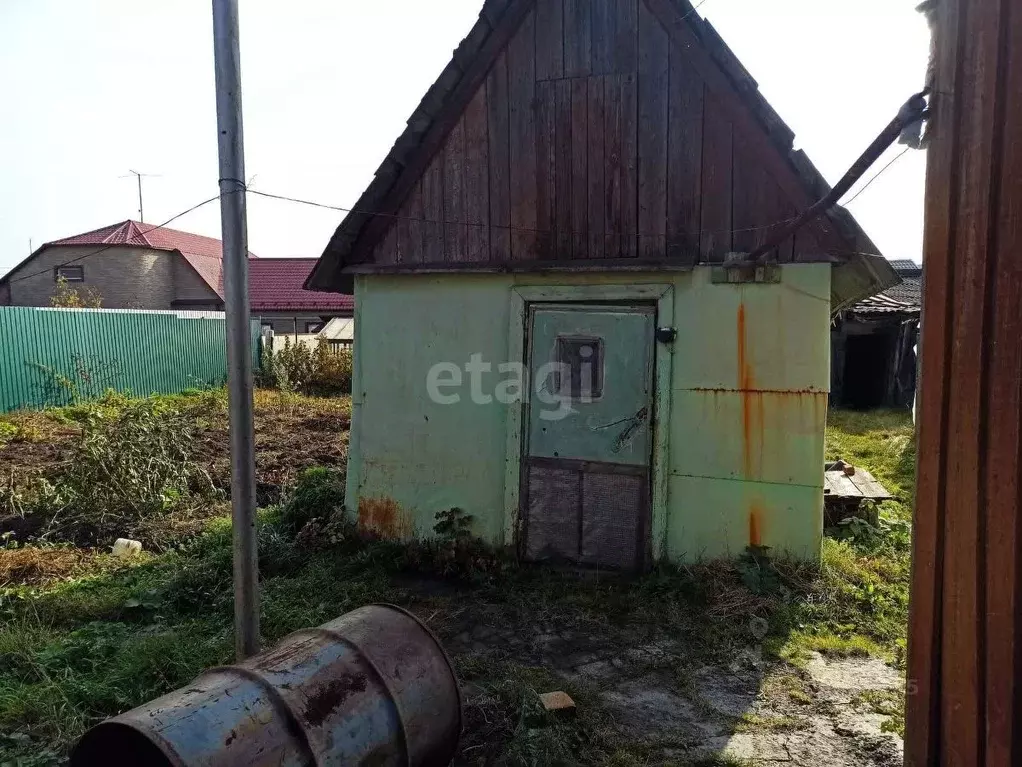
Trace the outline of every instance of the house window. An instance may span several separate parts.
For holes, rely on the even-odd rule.
[[[54,278],[56,282],[62,279],[68,282],[84,282],[84,266],[57,266],[54,271]]]
[[[558,373],[559,381],[557,388],[561,395],[572,399],[589,400],[601,397],[603,393],[603,378],[604,344],[603,339],[594,337],[557,337],[556,360],[560,368]]]
[[[324,323],[320,321],[321,322],[305,322],[305,334],[315,334],[320,332],[324,328]]]

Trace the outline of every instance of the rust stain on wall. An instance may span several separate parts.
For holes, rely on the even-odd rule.
[[[737,317],[737,335],[739,388],[743,390],[755,388],[752,381],[752,373],[747,363],[747,341],[746,312],[744,302],[739,305]]]
[[[765,510],[761,500],[755,499],[750,503],[748,519],[749,527],[749,545],[752,547],[761,547],[763,538],[762,532],[765,519]]]
[[[753,478],[761,473],[762,462],[764,417],[763,393],[756,390],[754,373],[749,359],[747,346],[748,342],[745,305],[743,301],[739,306],[737,316],[738,389],[742,398],[742,437],[743,471],[746,478]]]
[[[383,497],[379,498],[363,498],[359,500],[358,513],[358,522],[360,531],[368,533],[374,533],[384,538],[393,539],[399,539],[409,537],[413,530],[413,524],[410,518],[393,499]]]

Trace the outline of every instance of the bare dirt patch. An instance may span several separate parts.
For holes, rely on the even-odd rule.
[[[33,474],[45,473],[58,467],[65,461],[70,442],[80,432],[77,427],[59,421],[41,413],[16,413],[5,416],[4,421],[18,429],[12,438],[0,441],[0,485],[11,485]]]
[[[315,466],[340,467],[346,464],[350,414],[345,410],[317,409],[321,402],[309,399],[292,408],[265,401],[256,408],[256,466],[258,501],[261,506],[276,504],[283,490],[292,483],[303,470]],[[224,417],[201,425],[196,446],[196,457],[208,470],[218,486],[228,490],[230,483],[230,465],[227,423]]]
[[[257,488],[259,505],[274,505],[302,471],[313,466],[343,467],[346,463],[350,407],[348,398],[327,399],[300,397],[284,398],[273,392],[257,392],[255,415]],[[0,534],[11,532],[15,540],[26,541],[41,533],[46,521],[25,513],[18,499],[35,477],[56,478],[67,464],[75,441],[81,432],[80,428],[62,412],[39,412],[4,415],[4,420],[17,426],[20,430],[15,438],[0,442]],[[211,477],[215,486],[229,494],[230,488],[230,463],[226,399],[208,394],[176,399],[174,404],[193,422],[192,456]],[[195,514],[167,522],[168,529],[185,536],[200,530],[204,518],[221,513],[223,509],[210,507],[209,514]]]
[[[898,672],[876,659],[830,659],[816,654],[805,669],[775,660],[763,660],[760,648],[754,644],[736,649],[730,664],[708,664],[683,641],[650,633],[647,627],[616,626],[606,621],[580,621],[578,615],[546,616],[537,604],[540,621],[517,623],[514,612],[469,608],[448,616],[434,615],[434,622],[457,664],[476,670],[508,666],[541,669],[566,687],[587,690],[592,704],[601,706],[616,740],[640,745],[649,765],[692,764],[721,755],[742,763],[845,767],[890,767],[902,764],[900,737],[880,730],[887,717],[874,713],[862,699],[862,693],[899,689],[902,684]],[[470,722],[476,707],[484,717],[490,694],[486,686],[470,682],[465,689]],[[481,763],[468,758],[481,745],[467,732],[463,764]]]

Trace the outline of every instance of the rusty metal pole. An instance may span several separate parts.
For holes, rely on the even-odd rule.
[[[822,198],[799,215],[795,219],[767,238],[763,244],[747,256],[747,262],[754,263],[765,260],[778,246],[795,233],[824,214],[837,203],[896,140],[906,127],[924,118],[927,113],[926,91],[914,95],[903,105],[898,114],[877,137],[831,190]]]
[[[934,19],[935,45],[933,103],[926,199],[920,393],[918,413],[918,484],[915,514],[906,719],[906,764],[1002,767],[1022,764],[1022,187],[1022,9],[1017,0],[937,0],[926,5]]]
[[[234,551],[235,642],[238,659],[243,660],[259,651],[259,611],[254,444],[253,384],[248,269],[248,254],[238,12],[238,0],[212,0],[222,228],[225,301],[228,335],[227,339],[233,535]]]

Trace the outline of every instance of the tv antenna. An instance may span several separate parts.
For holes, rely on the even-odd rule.
[[[129,170],[129,175],[120,176],[119,178],[129,178],[133,176],[137,179],[139,206],[139,221],[144,223],[143,200],[142,179],[145,177],[159,177],[160,174],[149,174],[143,173],[133,170]]]

